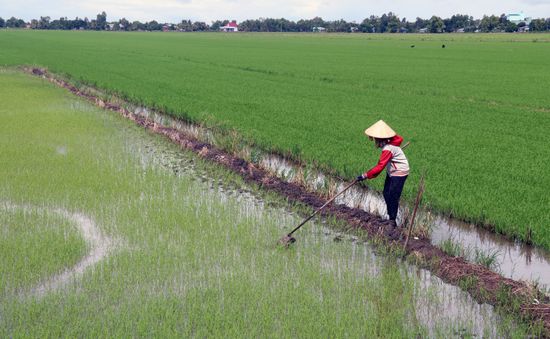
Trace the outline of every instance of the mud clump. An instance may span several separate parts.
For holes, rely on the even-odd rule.
[[[32,70],[32,74],[39,76],[43,76],[46,73],[45,70],[38,68],[33,68]]]
[[[528,320],[542,324],[546,332],[546,336],[550,336],[550,299],[526,283],[506,278],[484,266],[470,263],[459,257],[452,257],[433,245],[428,239],[410,239],[404,254],[419,264],[427,268],[444,281],[468,290],[476,300],[509,309],[510,299],[519,301],[521,316]],[[65,81],[57,79],[42,68],[24,69],[29,73],[43,77],[81,97],[105,109],[117,112],[139,125],[156,133],[163,135],[184,149],[192,151],[201,157],[219,164],[242,176],[246,182],[255,184],[263,188],[277,193],[285,197],[290,201],[308,205],[314,209],[321,207],[327,201],[322,196],[297,184],[287,182],[243,159],[219,149],[179,130],[161,125],[145,117],[135,114],[118,104],[104,101],[98,97],[82,91]],[[393,248],[403,248],[405,240],[401,229],[389,229],[383,220],[363,210],[342,205],[333,204],[326,207],[320,214],[334,217],[347,222],[350,226],[365,230],[371,238],[380,241]],[[291,243],[289,238],[283,243]],[[532,304],[535,299],[539,304]],[[503,292],[506,298],[502,298]]]

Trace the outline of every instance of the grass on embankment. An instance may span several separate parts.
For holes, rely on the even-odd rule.
[[[506,35],[417,35],[209,34],[13,31],[0,31],[0,44],[8,47],[0,50],[0,64],[34,64],[120,94],[132,101],[163,109],[175,115],[198,121],[207,120],[236,130],[262,147],[288,153],[352,179],[377,161],[378,152],[365,142],[363,130],[381,117],[413,144],[407,151],[412,168],[412,174],[405,188],[405,198],[411,199],[421,171],[428,170],[425,200],[437,210],[448,212],[463,219],[495,226],[495,230],[550,249],[550,215],[547,211],[550,197],[546,191],[550,184],[547,159],[539,151],[549,148],[550,104],[547,87],[550,77],[550,52],[548,34]],[[374,187],[381,188],[383,179],[373,181]]]
[[[447,309],[448,293],[443,301],[437,301],[439,285],[435,284],[426,291],[416,274],[390,259],[375,258],[362,244],[338,243],[322,235],[319,225],[312,224],[300,234],[300,245],[288,251],[276,247],[275,243],[288,227],[301,220],[283,209],[264,207],[245,193],[229,195],[195,179],[202,174],[183,169],[176,174],[156,162],[178,164],[178,168],[195,167],[193,158],[187,158],[173,145],[147,133],[112,113],[101,111],[44,81],[4,70],[0,75],[0,96],[4,99],[0,111],[0,148],[0,176],[9,179],[0,182],[0,197],[16,205],[23,204],[77,211],[90,217],[108,235],[119,240],[120,247],[74,282],[41,298],[23,297],[5,291],[0,297],[0,337],[184,336],[230,336],[273,337],[368,336],[411,337],[433,333],[448,337],[458,329],[468,334],[474,328],[494,329],[494,334],[524,335],[524,328],[511,325],[509,321],[485,314],[481,325],[476,324],[469,312],[483,308],[469,301],[462,305],[460,299],[451,301],[455,307]],[[420,312],[432,320],[432,333],[418,320]],[[49,255],[42,247],[33,247],[27,255]],[[443,316],[457,307],[462,310],[450,319]],[[417,296],[428,302],[418,310]],[[223,171],[216,171],[222,181],[229,175]]]

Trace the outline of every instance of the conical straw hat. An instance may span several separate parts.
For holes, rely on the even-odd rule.
[[[390,127],[382,120],[380,120],[365,130],[365,134],[370,137],[383,139],[388,138],[390,138],[396,135],[396,132]]]

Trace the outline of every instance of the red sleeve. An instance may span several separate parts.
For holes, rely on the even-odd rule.
[[[392,155],[391,151],[387,150],[383,150],[377,165],[364,174],[362,175],[370,179],[374,178],[380,174],[383,170],[392,157]]]
[[[400,147],[400,146],[403,141],[403,137],[400,136],[400,135],[396,135],[390,140],[389,144],[393,145],[394,146]]]

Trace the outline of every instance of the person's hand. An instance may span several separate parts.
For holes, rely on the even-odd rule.
[[[359,175],[356,179],[357,182],[360,182],[366,179],[367,178],[362,175]]]

